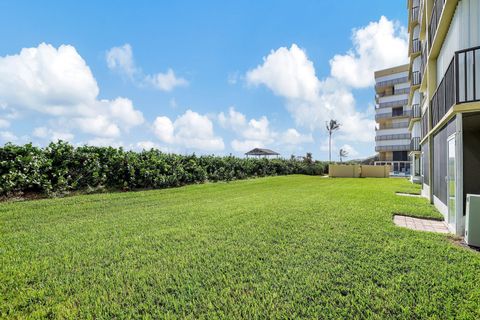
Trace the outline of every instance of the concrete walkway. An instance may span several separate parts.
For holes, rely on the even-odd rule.
[[[445,222],[425,219],[415,218],[404,216],[399,215],[395,215],[393,220],[396,226],[407,228],[418,231],[433,232],[446,234],[450,233],[447,226]]]

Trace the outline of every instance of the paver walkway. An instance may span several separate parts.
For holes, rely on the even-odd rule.
[[[431,232],[443,233],[445,234],[449,233],[448,227],[445,222],[432,220],[415,218],[404,216],[399,215],[395,215],[393,220],[396,225],[402,227],[408,228],[413,230]]]
[[[399,196],[410,197],[415,197],[422,198],[422,196],[418,194],[414,194],[404,193],[398,192],[395,194]]]

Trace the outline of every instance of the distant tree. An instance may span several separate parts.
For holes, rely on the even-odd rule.
[[[343,158],[349,157],[348,156],[348,151],[347,151],[344,149],[340,149],[339,152],[340,162],[343,162]]]
[[[312,153],[307,153],[305,157],[303,159],[305,163],[310,165],[313,164],[314,160],[313,162],[313,158]]]
[[[326,128],[329,134],[329,162],[331,162],[331,150],[332,140],[332,136],[334,132],[340,129],[341,124],[336,120],[332,120],[326,122]]]

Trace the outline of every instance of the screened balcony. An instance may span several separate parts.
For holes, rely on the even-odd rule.
[[[421,109],[420,104],[414,104],[413,106],[412,104],[412,109],[411,114],[413,119],[416,119],[421,118]]]
[[[415,137],[411,139],[411,143],[410,148],[411,151],[420,151],[420,137]]]
[[[441,15],[443,11],[445,4],[446,0],[435,0],[430,20],[429,29],[429,47],[430,49],[432,45],[435,38],[439,23]]]

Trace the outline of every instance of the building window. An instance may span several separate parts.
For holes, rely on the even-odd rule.
[[[408,161],[408,152],[406,151],[393,151],[393,161]]]
[[[402,116],[403,114],[403,107],[397,107],[392,109],[392,115],[393,117],[398,116]]]

